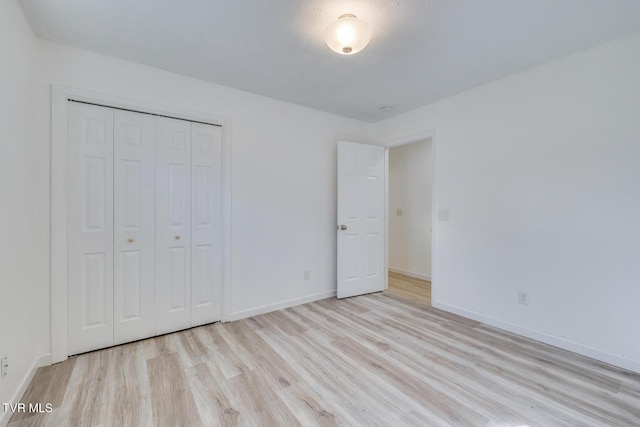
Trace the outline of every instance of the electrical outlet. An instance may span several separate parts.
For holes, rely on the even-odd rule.
[[[310,280],[311,274],[310,270],[305,270],[304,273],[304,280]]]
[[[4,379],[7,376],[8,372],[8,366],[9,368],[8,362],[8,358],[7,356],[3,356],[0,360],[0,379]]]
[[[530,301],[530,297],[529,292],[520,290],[518,293],[518,300],[519,304],[525,305],[529,305]]]
[[[396,216],[403,216],[403,209],[401,208],[397,208],[396,211]]]

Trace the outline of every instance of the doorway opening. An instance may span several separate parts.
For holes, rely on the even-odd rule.
[[[431,136],[387,147],[388,170],[387,177],[387,263],[388,267],[387,292],[414,301],[431,305],[432,295],[432,257],[433,235],[432,231],[433,169],[433,146]]]

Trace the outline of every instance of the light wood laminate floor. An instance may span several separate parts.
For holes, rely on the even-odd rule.
[[[424,303],[431,304],[431,282],[415,278],[398,273],[392,272],[388,272],[388,287],[387,291],[399,296],[415,301]]]
[[[15,414],[9,426],[216,426],[483,426],[490,425],[570,426],[640,426],[640,375],[498,330],[386,292],[343,300],[329,299],[226,324],[215,324],[74,357],[68,361],[38,370],[22,402],[53,403],[54,411],[49,414]]]

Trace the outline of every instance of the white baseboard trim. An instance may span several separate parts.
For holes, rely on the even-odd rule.
[[[438,301],[434,300],[431,306],[449,312],[510,332],[551,345],[588,357],[628,370],[638,373],[640,373],[640,361],[629,359],[595,348],[588,346],[560,337],[541,332],[520,326],[509,322],[505,322],[476,312],[470,311]]]
[[[231,313],[230,317],[230,321],[233,321],[258,315],[295,306],[336,296],[336,290],[329,291],[289,300],[274,304],[262,306],[246,310]]]
[[[52,361],[52,357],[51,354],[44,354],[37,357],[23,378],[18,388],[15,392],[10,401],[5,403],[15,404],[19,403],[39,367],[51,365]],[[13,413],[4,411],[4,408],[0,408],[0,427],[6,427]]]
[[[431,276],[426,275],[409,271],[396,268],[392,267],[388,267],[388,271],[391,272],[405,275],[411,277],[423,280],[430,281],[431,281]]]

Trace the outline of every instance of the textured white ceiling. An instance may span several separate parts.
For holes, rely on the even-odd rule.
[[[615,38],[640,31],[640,0],[181,0],[19,0],[34,30],[40,37],[309,107],[370,122],[391,116]],[[343,13],[353,13],[373,26],[374,34],[369,47],[354,56],[343,56],[331,52],[323,42],[323,28]],[[382,105],[394,106],[393,111],[384,113],[379,110]]]

